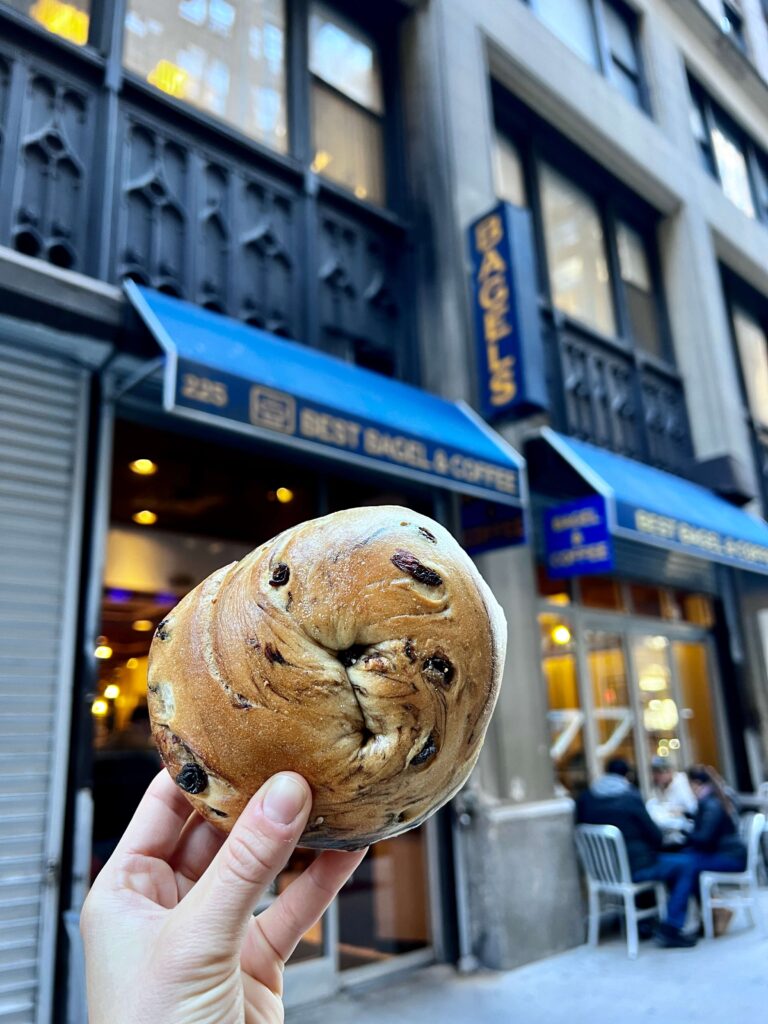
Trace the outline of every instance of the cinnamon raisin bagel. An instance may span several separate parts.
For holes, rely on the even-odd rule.
[[[468,556],[445,529],[427,517],[401,507],[383,506],[343,511],[296,526],[264,544],[243,559],[215,572],[185,597],[156,630],[149,657],[149,706],[154,737],[172,777],[202,816],[228,832],[253,793],[275,772],[292,769],[307,778],[315,798],[302,846],[353,850],[419,825],[462,786],[476,761],[497,695],[505,655],[506,625],[501,609]]]

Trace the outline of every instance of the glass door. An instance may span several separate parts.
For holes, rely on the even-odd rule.
[[[635,735],[635,718],[628,673],[623,633],[596,629],[584,629],[584,648],[592,702],[591,715],[594,733],[595,755],[594,775],[602,774],[608,761],[614,758],[624,758],[632,767],[637,766]]]
[[[554,611],[544,611],[539,616],[542,667],[548,700],[548,718],[551,755],[558,784],[566,792],[576,796],[588,786],[589,778],[586,752],[585,725],[586,717],[582,708],[577,660],[577,647],[572,619]]]
[[[648,779],[652,757],[659,756],[667,758],[676,772],[684,768],[686,755],[681,740],[681,714],[673,679],[671,656],[671,643],[668,637],[659,634],[647,635],[632,634],[630,638],[636,692],[639,705],[639,716],[642,745],[638,767],[640,779]]]
[[[725,769],[718,735],[717,718],[714,696],[715,692],[715,682],[711,668],[709,644],[702,640],[675,640],[672,644],[672,657],[679,687],[681,706],[680,714],[686,745],[687,762],[710,765],[722,774]]]

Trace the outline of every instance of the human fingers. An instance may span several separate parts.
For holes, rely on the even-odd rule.
[[[311,805],[311,792],[305,780],[295,773],[285,772],[272,777],[250,801],[216,856],[197,884],[174,912],[184,923],[184,928],[205,936],[209,955],[238,955],[249,919],[260,896],[286,863],[306,824]]]
[[[251,921],[241,955],[241,965],[247,974],[262,979],[269,985],[269,979],[263,976],[270,971],[276,953],[282,963],[288,959],[302,937],[318,920],[363,859],[368,850],[354,852],[325,851],[264,911]]]
[[[202,876],[226,840],[226,834],[213,826],[196,812],[187,822],[183,829],[175,850],[169,862],[177,877],[179,897],[183,898]]]
[[[183,829],[191,813],[190,803],[172,780],[165,768],[151,782],[119,843],[111,860],[129,854],[138,854],[167,860],[173,853]]]

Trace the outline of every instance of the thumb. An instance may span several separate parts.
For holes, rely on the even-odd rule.
[[[243,811],[226,841],[198,883],[179,906],[186,927],[193,923],[195,934],[205,934],[209,954],[238,955],[252,913],[261,895],[285,865],[305,827],[311,805],[311,790],[299,774],[286,772],[275,775],[264,784]]]

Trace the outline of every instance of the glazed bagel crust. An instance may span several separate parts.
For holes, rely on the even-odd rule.
[[[505,655],[506,624],[500,608],[468,556],[445,529],[430,519],[405,508],[384,506],[346,510],[295,527],[267,542],[239,562],[219,569],[185,597],[159,626],[150,650],[148,684],[153,734],[169,771],[201,815],[228,832],[252,794],[275,772],[292,769],[305,777],[314,791],[313,807],[302,846],[353,850],[417,826],[460,788],[475,764],[497,696]]]

